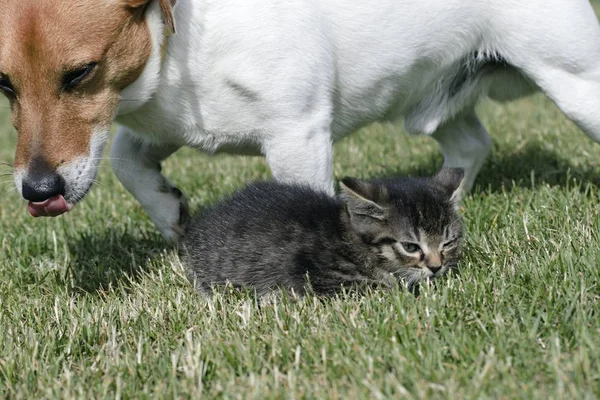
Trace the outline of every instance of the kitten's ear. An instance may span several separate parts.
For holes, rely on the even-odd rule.
[[[433,179],[436,184],[443,190],[453,203],[457,206],[461,199],[465,181],[465,171],[461,168],[442,168]]]
[[[386,209],[382,204],[388,197],[385,187],[378,185],[361,181],[354,178],[346,177],[340,182],[341,192],[341,197],[347,206],[348,210],[351,215],[368,217],[383,221],[387,215]]]

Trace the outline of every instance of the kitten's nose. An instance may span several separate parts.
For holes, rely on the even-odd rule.
[[[428,268],[434,275],[440,270],[441,270],[442,267],[440,266],[428,266]]]

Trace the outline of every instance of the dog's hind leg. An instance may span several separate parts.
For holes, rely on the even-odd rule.
[[[593,140],[600,143],[600,34],[598,40],[598,53],[594,58],[596,66],[581,68],[565,68],[557,65],[549,64],[536,66],[530,69],[527,73],[550,99],[557,105],[559,109]]]
[[[445,123],[437,129],[433,135],[439,145],[444,158],[444,167],[464,168],[465,172],[465,178],[461,190],[463,194],[469,191],[472,187],[476,177],[491,148],[492,143],[487,131],[478,118],[473,110],[462,113]]]
[[[588,0],[565,0],[548,7],[540,2],[540,12],[535,17],[544,24],[534,23],[526,20],[528,13],[522,12],[511,16],[510,20],[513,25],[505,27],[506,35],[499,37],[498,47],[505,58],[531,80],[574,122],[589,136],[596,142],[600,142],[600,24]],[[521,29],[510,30],[518,25]]]
[[[591,138],[600,144],[600,59],[598,59],[598,68],[596,72],[575,73],[559,69],[555,69],[549,68],[539,72],[536,77],[536,81],[543,90],[565,114],[569,118],[574,122]]]
[[[559,108],[566,116],[578,125],[580,129],[596,142],[600,143],[600,53],[596,59],[598,65],[593,69],[588,69],[574,72],[553,65],[549,65],[533,70],[529,74],[546,94]],[[598,45],[600,49],[600,39]]]
[[[148,143],[121,126],[116,135],[111,148],[111,159],[113,171],[124,186],[141,204],[153,222],[167,241],[176,242],[182,233],[182,225],[188,214],[187,202],[181,192],[161,174],[161,162],[177,150],[180,146],[170,145],[157,145]]]

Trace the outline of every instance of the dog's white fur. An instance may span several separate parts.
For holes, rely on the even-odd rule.
[[[439,142],[446,166],[466,168],[466,188],[470,188],[490,148],[491,140],[473,110],[478,99],[486,95],[498,100],[508,100],[541,89],[595,141],[600,141],[600,28],[588,0],[382,0],[375,2],[348,0],[179,0],[175,8],[176,34],[168,39],[167,56],[161,61],[162,25],[159,5],[152,4],[146,15],[154,48],[142,77],[124,91],[116,120],[121,125],[111,151],[115,174],[143,206],[166,239],[176,239],[181,197],[166,189],[171,185],[160,173],[160,162],[184,145],[211,152],[221,151],[264,154],[276,180],[302,182],[333,194],[332,142],[373,121],[404,116],[408,132],[432,135]]]

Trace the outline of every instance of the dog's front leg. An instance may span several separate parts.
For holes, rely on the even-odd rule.
[[[264,149],[268,163],[274,178],[279,181],[284,182],[304,184],[331,195],[335,193],[333,182],[333,147],[331,133],[327,120],[317,123],[311,123],[303,124],[299,123],[289,124],[287,128],[294,127],[287,131],[269,140]]]
[[[485,160],[492,146],[492,142],[487,131],[480,121],[475,112],[471,110],[457,116],[453,119],[440,126],[433,136],[438,142],[444,157],[444,167],[453,168],[463,168],[465,171],[465,177],[464,182],[461,188],[461,198],[466,193],[470,191],[474,183],[475,179]]]
[[[157,145],[147,142],[121,126],[117,133],[111,148],[111,160],[113,170],[126,189],[138,200],[165,239],[171,242],[176,242],[183,232],[181,226],[189,214],[186,200],[181,191],[166,179],[161,173],[161,162],[177,150],[179,146],[166,144]]]

